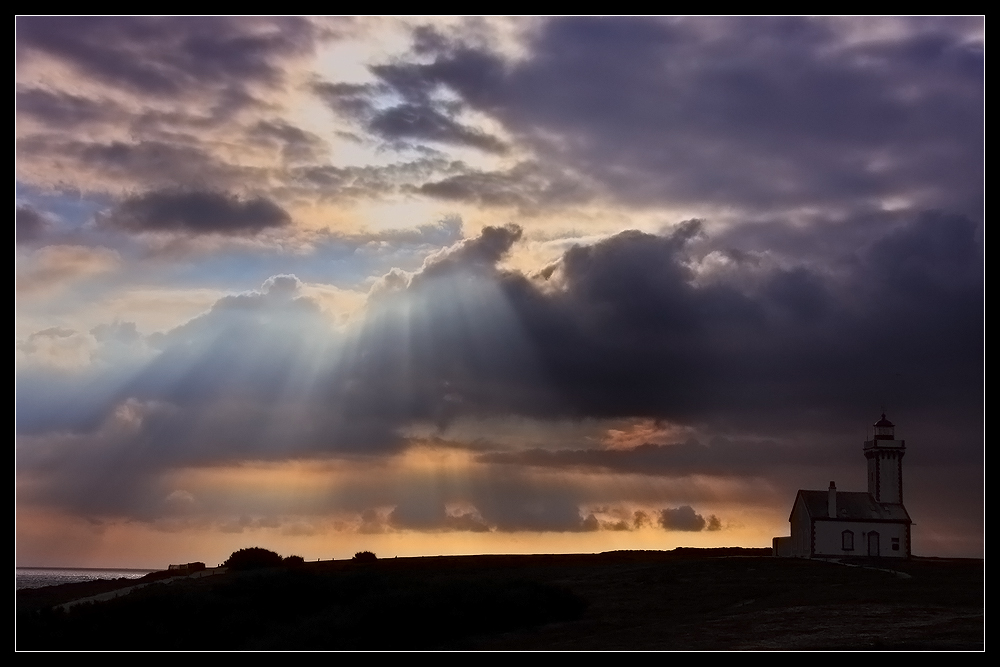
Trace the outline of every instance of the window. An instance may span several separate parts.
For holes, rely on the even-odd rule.
[[[844,530],[842,533],[842,549],[846,551],[854,551],[854,535],[852,531],[848,530]]]
[[[900,538],[892,538],[891,541],[891,549],[894,551],[899,551],[900,549]]]

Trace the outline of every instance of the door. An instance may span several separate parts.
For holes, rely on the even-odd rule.
[[[873,531],[868,533],[868,556],[872,556],[876,557],[880,556],[879,534]]]

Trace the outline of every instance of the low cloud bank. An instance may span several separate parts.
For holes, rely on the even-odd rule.
[[[587,246],[574,246],[554,265],[534,277],[498,266],[523,233],[516,225],[488,229],[430,257],[415,273],[392,272],[371,292],[365,319],[345,333],[336,333],[294,276],[275,275],[257,291],[221,298],[210,311],[165,334],[143,337],[125,323],[94,330],[87,349],[96,362],[71,372],[25,364],[18,372],[18,426],[20,470],[41,476],[38,498],[61,498],[70,507],[106,478],[151,479],[176,467],[301,457],[390,455],[407,445],[402,430],[416,423],[446,425],[456,418],[523,416],[541,420],[642,417],[779,435],[797,429],[843,433],[849,416],[866,415],[889,393],[898,413],[955,424],[955,441],[938,447],[961,461],[978,438],[982,369],[982,270],[976,226],[964,217],[927,214],[889,223],[867,244],[824,265],[784,265],[754,260],[754,253],[728,251],[725,272],[706,269],[705,257],[721,248],[692,220],[660,236],[628,231]],[[512,467],[575,467],[652,474],[764,474],[791,461],[823,460],[823,453],[764,441],[744,445],[738,439],[643,446],[622,450],[482,451],[479,463]],[[526,505],[510,516],[510,525],[545,530],[579,521],[577,498],[536,512]],[[663,527],[712,528],[712,520],[680,508],[658,517]],[[122,485],[101,511],[128,511],[131,483]],[[73,340],[73,331],[39,332],[30,342]],[[416,526],[421,520],[401,509],[393,522]],[[126,429],[120,422],[126,405],[136,406]]]

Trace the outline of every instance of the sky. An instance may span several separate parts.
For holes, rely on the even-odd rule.
[[[767,547],[787,529],[797,489],[866,490],[863,443],[884,410],[906,442],[904,493],[918,556],[982,556],[984,535],[984,18],[893,18],[29,17],[16,18],[16,561],[23,566],[160,567],[184,561],[220,562],[237,549],[255,545],[315,561],[372,550],[382,557],[444,554],[578,552],[699,546]]]

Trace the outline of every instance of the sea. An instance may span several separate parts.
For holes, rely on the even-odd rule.
[[[122,578],[137,579],[154,570],[140,569],[69,568],[16,567],[16,590],[71,583],[85,582],[102,579],[111,580]]]

